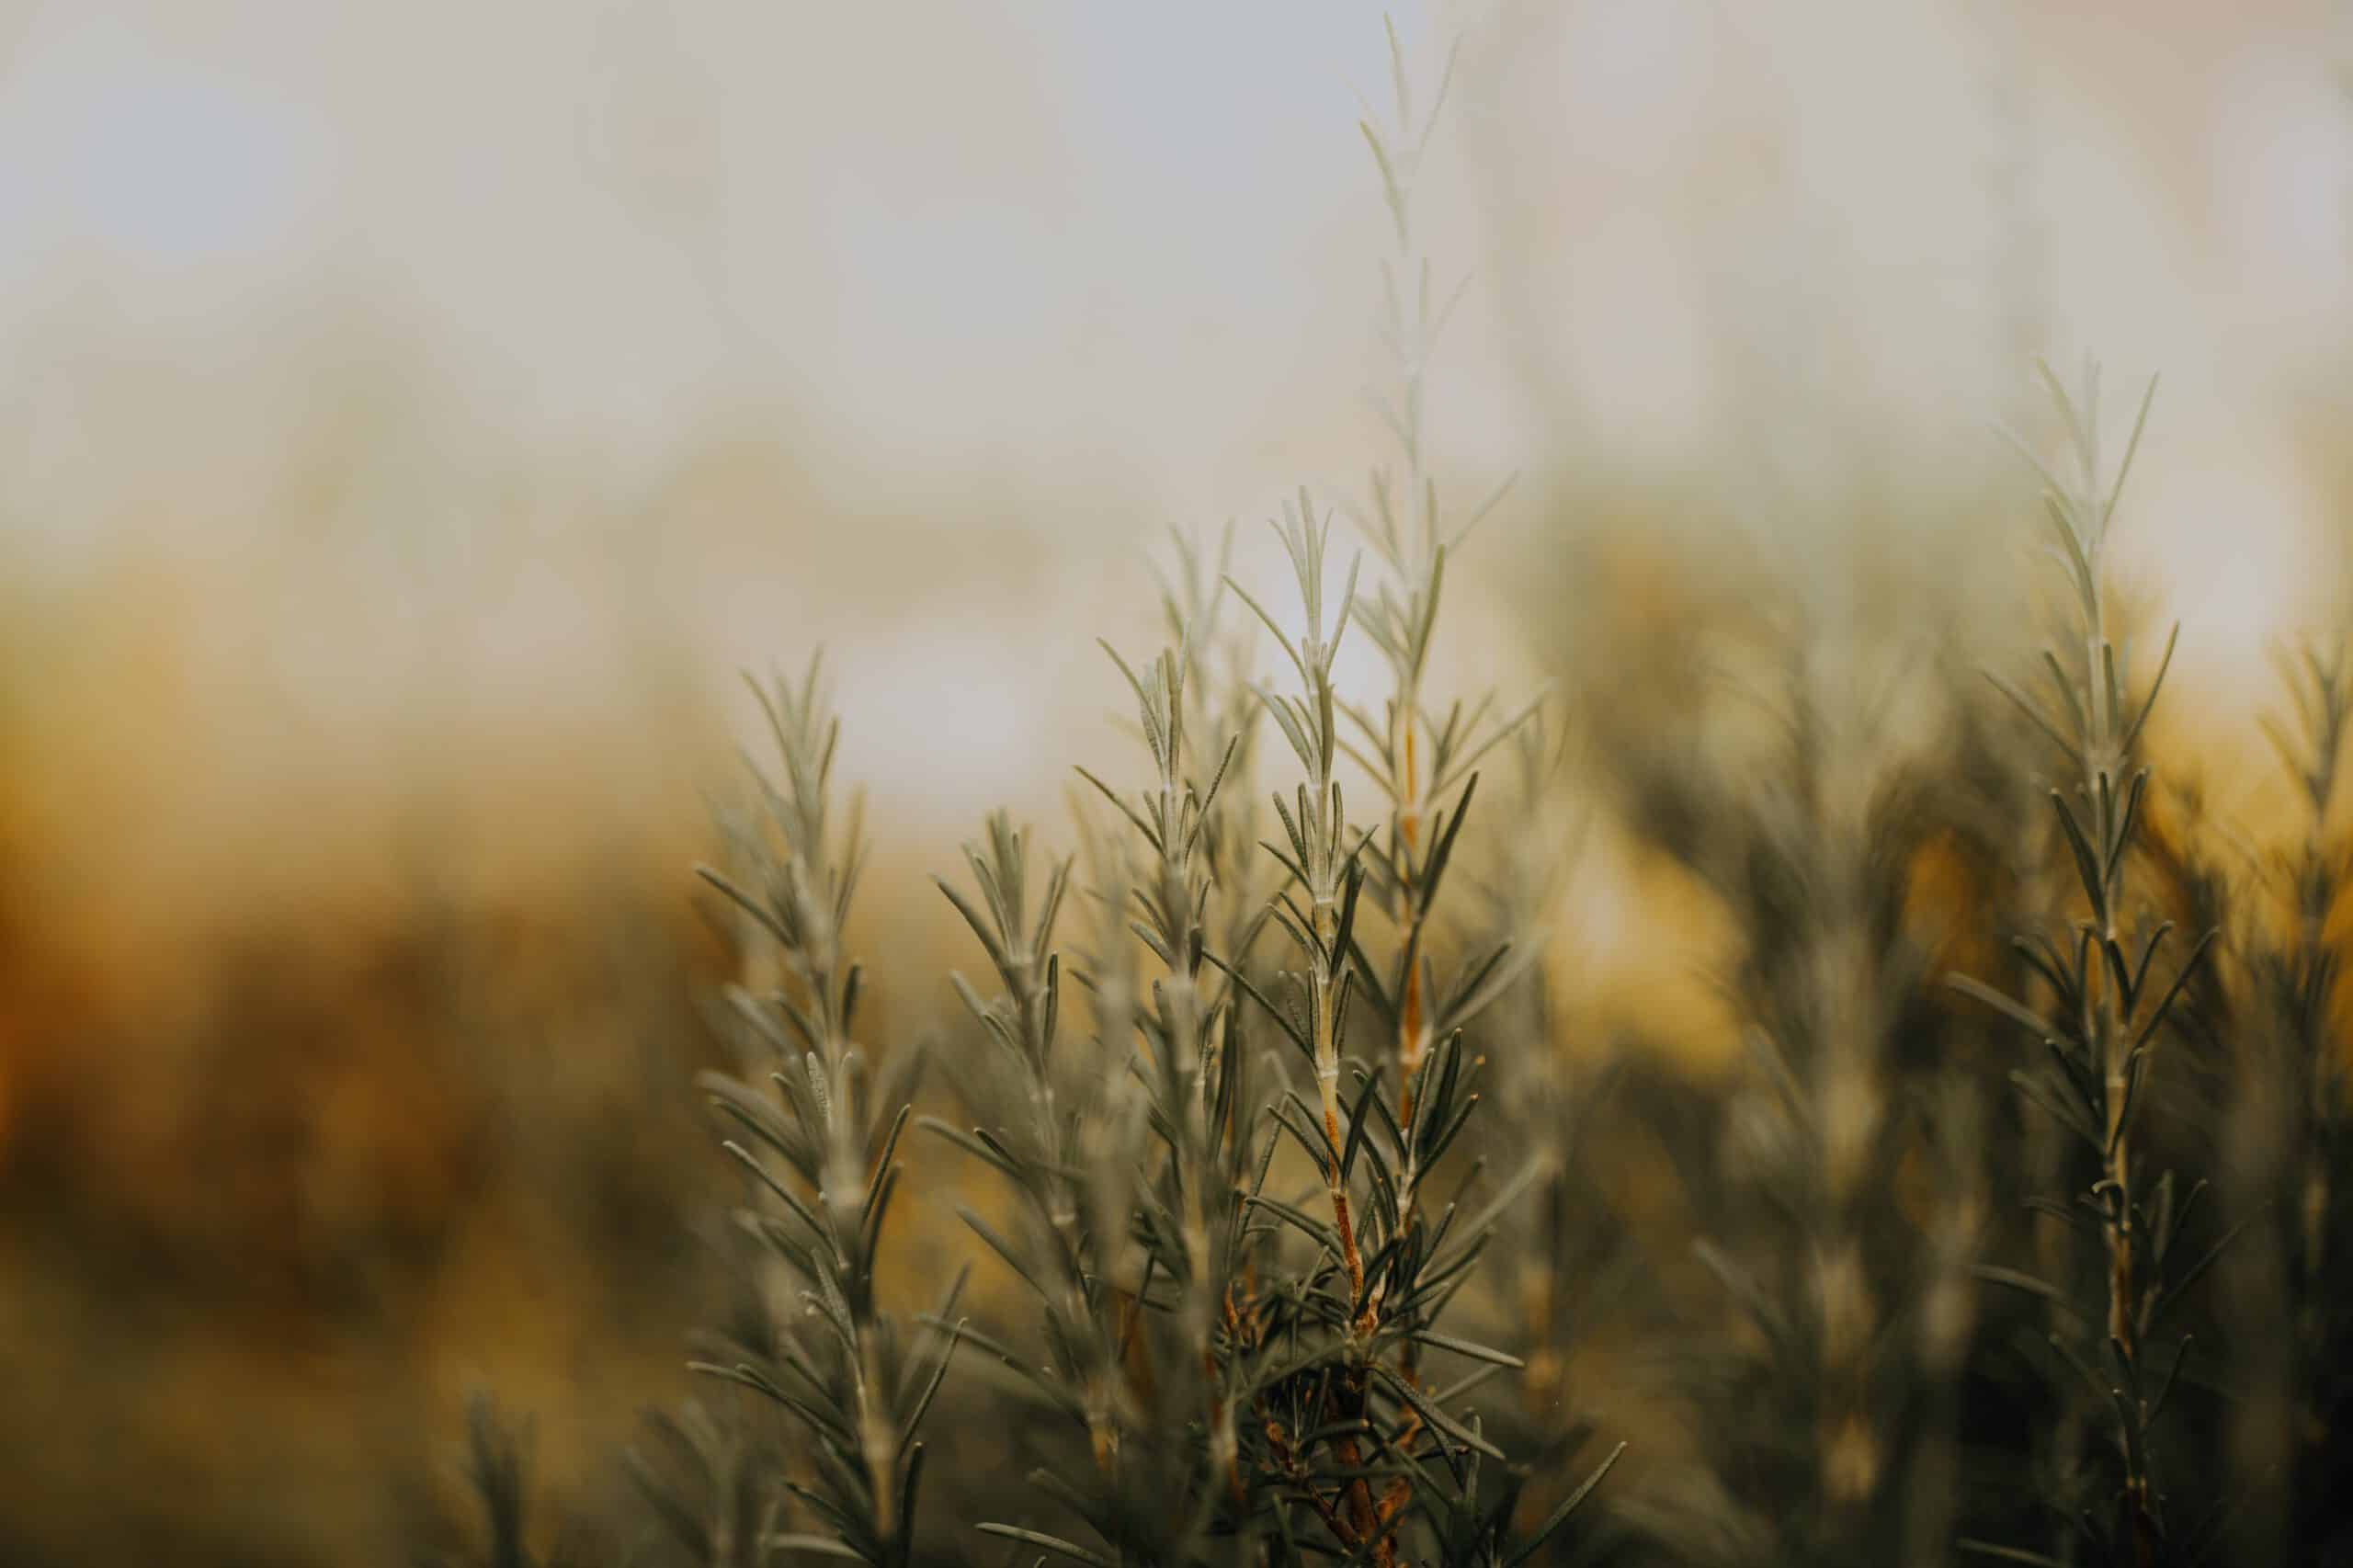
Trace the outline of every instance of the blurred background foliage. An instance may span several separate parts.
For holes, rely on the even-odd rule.
[[[1002,801],[1067,844],[1067,769],[1119,744],[1094,643],[1152,615],[1151,551],[1237,516],[1245,577],[1275,560],[1256,521],[1292,483],[1356,486],[1381,440],[1364,400],[1382,219],[1351,122],[1386,72],[1374,17],[1353,3],[825,6],[694,0],[301,7],[273,0],[17,4],[0,23],[0,1555],[16,1562],[390,1562],[456,1503],[467,1391],[532,1414],[536,1483],[593,1513],[642,1407],[677,1396],[683,1335],[724,1293],[701,1218],[720,1180],[690,1074],[719,1058],[698,1003],[725,962],[690,893],[751,711],[733,677],[826,644],[879,839],[858,945],[881,974],[867,1029],[879,1040],[948,1028],[953,918],[923,881]],[[2353,116],[2343,21],[2316,3],[1711,5],[1695,0],[1499,0],[1398,17],[1411,45],[1464,32],[1449,123],[1434,146],[1426,244],[1471,286],[1434,375],[1428,438],[1441,483],[1464,496],[1520,475],[1456,581],[1446,684],[1550,679],[1572,732],[1574,870],[1547,893],[1550,1047],[1621,1071],[1599,1187],[1614,1221],[1685,1275],[1738,1040],[1744,915],[1706,833],[1773,733],[1722,676],[1821,637],[1839,679],[1917,678],[1854,745],[1889,768],[1979,756],[1986,791],[2014,784],[2015,736],[1967,736],[1970,665],[2014,657],[2032,496],[1988,426],[2035,420],[2023,365],[2097,347],[2123,372],[2165,371],[2120,566],[2147,625],[2182,619],[2182,651],[2153,747],[2200,801],[2257,835],[2302,833],[2247,714],[2275,699],[2265,649],[2342,611],[2353,356]],[[1959,813],[1916,847],[1909,896],[1944,965],[1987,971],[2007,898]],[[1654,1304],[1608,1308],[1564,1374],[1631,1437],[1674,1427]],[[1635,1446],[1627,1474],[1665,1474],[1684,1434]],[[943,1199],[906,1222],[961,1249]]]

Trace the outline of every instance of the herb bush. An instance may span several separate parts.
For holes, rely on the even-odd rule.
[[[2352,1380],[2338,909],[2347,878],[2337,786],[2353,676],[2330,638],[2288,658],[2278,742],[2298,803],[2290,844],[2251,853],[2153,753],[2175,637],[2135,655],[2107,549],[2152,398],[2110,463],[2095,370],[2072,392],[2046,372],[2053,441],[2025,438],[2049,561],[2048,647],[2004,649],[1980,678],[1952,643],[1910,658],[1889,617],[1768,587],[1679,654],[1512,699],[1434,689],[1448,575],[1490,507],[1445,505],[1424,449],[1425,372],[1445,315],[1415,227],[1415,179],[1451,75],[1420,114],[1392,32],[1392,115],[1365,129],[1394,239],[1382,266],[1390,462],[1347,503],[1301,490],[1274,522],[1290,580],[1238,581],[1230,548],[1177,541],[1156,635],[1104,628],[1105,674],[1131,719],[1126,758],[1077,769],[1072,844],[993,813],[938,889],[969,944],[959,1033],[928,1048],[862,1034],[866,971],[845,946],[869,840],[833,769],[839,730],[820,664],[756,688],[774,749],[708,881],[743,938],[743,976],[715,1008],[745,1066],[703,1081],[741,1189],[730,1238],[738,1307],[695,1354],[702,1392],[650,1422],[601,1540],[564,1531],[560,1556],[737,1566],[843,1557],[882,1568],[977,1560],[1088,1564],[1938,1563],[1972,1558],[2074,1565],[2353,1560],[2342,1517]],[[1580,1050],[1550,966],[1579,848],[1572,820],[1597,821],[1700,890],[1724,939],[1700,964],[1743,1052],[1715,1078],[1659,1069],[1636,1028]],[[491,1562],[532,1562],[522,1446],[482,1404],[471,1430]],[[921,1181],[961,1219],[973,1259],[932,1300],[902,1290],[894,1221]],[[1379,688],[1344,693],[1336,656],[1354,639],[1378,654]],[[904,996],[931,980],[886,969],[878,982]],[[1724,744],[1728,702],[1759,739]]]

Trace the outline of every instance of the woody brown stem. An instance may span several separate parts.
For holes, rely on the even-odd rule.
[[[1387,1516],[1373,1501],[1368,1483],[1360,1477],[1349,1483],[1340,1494],[1346,1512],[1316,1488],[1279,1422],[1267,1415],[1262,1424],[1272,1458],[1286,1478],[1295,1485],[1336,1540],[1352,1551],[1373,1540],[1385,1524]],[[1341,1437],[1335,1441],[1335,1454],[1345,1466],[1355,1467],[1361,1463],[1361,1451],[1352,1437]],[[1372,1547],[1372,1561],[1381,1568],[1394,1568],[1393,1542],[1384,1537]]]
[[[1349,1279],[1352,1303],[1364,1297],[1364,1278],[1361,1256],[1352,1225],[1349,1204],[1340,1168],[1344,1144],[1338,1119],[1336,1089],[1327,1083],[1324,1092],[1324,1119],[1332,1161],[1328,1190],[1341,1249],[1343,1264]],[[1372,1326],[1369,1306],[1356,1324],[1359,1333],[1368,1333]]]

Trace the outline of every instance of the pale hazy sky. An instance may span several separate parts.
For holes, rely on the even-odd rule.
[[[284,0],[63,0],[5,12],[0,148],[0,432],[12,443],[9,539],[65,551],[151,529],[231,555],[278,519],[262,501],[337,374],[369,370],[438,413],[367,470],[389,553],[474,527],[457,473],[551,475],[612,506],[743,407],[781,422],[806,472],[804,506],[767,521],[779,561],[688,576],[725,601],[689,606],[722,666],[845,638],[875,700],[939,701],[985,733],[1038,648],[1007,633],[1059,597],[1093,596],[1145,529],[1259,517],[1292,483],[1353,483],[1378,448],[1362,403],[1382,219],[1355,117],[1386,79],[1379,9],[1341,0],[517,0],[327,6]],[[2097,349],[2124,382],[2162,369],[2167,383],[2136,498],[2194,645],[2243,653],[2307,582],[2310,538],[2345,523],[2312,468],[2312,425],[2353,403],[2352,124],[2342,22],[2323,0],[2052,5],[2019,0],[1495,0],[1399,11],[1425,91],[1448,31],[1465,36],[1455,100],[1429,167],[1428,249],[1473,287],[1433,385],[1433,442],[1466,488],[1508,470],[1767,461],[1802,483],[1874,440],[1950,462],[2000,461],[1983,432],[2018,386],[2019,321],[2063,360]],[[921,625],[892,625],[805,562],[837,513],[875,519]],[[492,653],[609,618],[540,569],[469,633]],[[991,567],[980,540],[1016,525],[1067,542],[1030,563]],[[1004,579],[987,613],[933,613],[978,569]],[[585,528],[557,483],[532,511],[557,541]]]
[[[233,372],[260,335],[301,334],[339,292],[382,304],[507,426],[531,440],[581,432],[655,448],[745,381],[797,395],[833,440],[891,473],[913,452],[938,462],[1102,460],[1219,512],[1243,475],[1363,439],[1352,425],[1378,215],[1353,119],[1385,76],[1376,7],[1334,0],[1188,4],[572,0],[316,6],[283,0],[77,0],[17,9],[0,102],[0,342],[79,311],[153,358]],[[1439,148],[1437,249],[1481,285],[1449,376],[1457,445],[1512,461],[1555,433],[1524,407],[1531,376],[1573,397],[1588,438],[1675,446],[1722,416],[1724,341],[1847,326],[1866,338],[1836,369],[1864,391],[1943,411],[1985,392],[1987,296],[2012,265],[2044,296],[2055,347],[2244,387],[2340,354],[2347,320],[2347,58],[2324,4],[1730,4],[1723,0],[1497,0],[1401,13],[1417,66],[1433,71],[1440,28],[1467,33],[1456,121]]]

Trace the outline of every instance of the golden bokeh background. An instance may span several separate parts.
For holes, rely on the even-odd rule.
[[[324,6],[260,0],[0,5],[0,1556],[13,1562],[393,1562],[415,1496],[448,1487],[460,1401],[480,1381],[536,1415],[540,1460],[575,1483],[679,1383],[680,1339],[714,1289],[691,1226],[711,1176],[688,1077],[710,1054],[696,1000],[723,965],[689,898],[751,712],[734,674],[827,651],[878,843],[860,945],[882,975],[878,1030],[930,1028],[958,937],[925,880],[998,801],[1060,830],[1069,767],[1115,748],[1116,681],[1093,644],[1154,637],[1154,551],[1239,517],[1238,571],[1263,580],[1279,560],[1257,524],[1293,485],[1354,491],[1383,439],[1366,404],[1385,220],[1354,120],[1388,89],[1378,11],[1336,0],[1171,6],[622,0]],[[2168,744],[2236,808],[2268,810],[2251,725],[2268,641],[2341,608],[2353,379],[2353,33],[2329,6],[1500,0],[1399,13],[1407,56],[1427,72],[1461,33],[1449,111],[1425,173],[1424,245],[1470,289],[1431,377],[1430,446],[1450,494],[1521,477],[1452,582],[1440,683],[1603,687],[1774,586],[1922,606],[1998,640],[2025,494],[1989,425],[2027,408],[2033,354],[2165,376],[2132,494],[2126,574],[2184,632]],[[1565,905],[1561,964],[1594,1031],[1628,1009],[1704,1061],[1724,1044],[1692,954],[1710,949],[1708,899],[1602,835]]]

